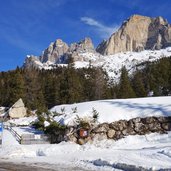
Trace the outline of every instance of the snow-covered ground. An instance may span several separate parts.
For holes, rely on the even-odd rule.
[[[124,164],[138,166],[145,168],[150,168],[154,170],[162,168],[167,168],[171,169],[171,132],[162,135],[155,133],[144,136],[128,136],[117,141],[109,140],[98,141],[81,146],[70,142],[62,142],[59,144],[28,145],[21,145],[17,143],[15,139],[8,130],[4,130],[3,135],[3,142],[2,149],[0,149],[0,161],[1,159],[18,163],[23,162],[31,164],[38,163],[48,166],[54,170],[57,166],[64,166],[69,169],[71,167],[78,167],[78,166],[87,170],[97,170],[106,171],[117,170],[119,169],[118,164]],[[61,107],[65,107],[65,113],[63,117],[63,123],[72,123],[76,113],[81,117],[92,114],[92,106],[99,112],[99,122],[110,122],[122,119],[128,119],[136,117],[157,116],[171,116],[171,97],[152,97],[150,98],[112,100],[105,100],[69,105],[56,106],[51,110],[60,112]],[[72,112],[74,107],[77,107],[77,113]]]
[[[65,110],[65,114],[55,117],[55,120],[66,125],[73,125],[77,115],[80,117],[85,117],[92,116],[93,114],[93,108],[99,113],[99,117],[98,122],[102,123],[107,122],[111,123],[111,122],[120,120],[122,119],[129,120],[133,118],[139,117],[160,116],[171,116],[171,96],[166,96],[168,97],[154,97],[142,98],[124,99],[104,100],[94,101],[68,105],[61,105],[53,107],[51,110],[53,112],[61,113],[61,110]],[[76,112],[72,112],[77,108]]]
[[[17,162],[36,163],[40,163],[54,166],[57,165],[65,165],[69,167],[74,167],[78,166],[83,168],[95,170],[114,170],[116,164],[120,163],[124,164],[140,166],[146,168],[160,169],[161,168],[171,168],[171,133],[163,135],[156,134],[152,134],[145,136],[129,136],[116,142],[112,141],[95,142],[92,144],[88,144],[81,146],[80,145],[68,142],[63,142],[59,144],[47,145],[21,145],[17,144],[11,136],[8,131],[5,130],[4,135],[4,142],[1,150],[0,151],[0,157],[9,161]]]
[[[9,125],[11,125],[16,126],[14,125],[21,126],[27,126],[33,123],[37,120],[37,117],[35,116],[29,116],[31,117],[26,117],[18,119],[12,119],[10,120],[5,124]]]

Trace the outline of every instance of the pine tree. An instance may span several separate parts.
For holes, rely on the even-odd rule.
[[[100,68],[97,68],[94,75],[94,83],[95,99],[98,100],[103,99],[101,98],[106,98],[107,94],[107,87],[108,89],[107,84],[107,80],[105,79],[106,75],[104,71]]]
[[[135,97],[135,92],[134,92],[129,79],[128,74],[128,73],[125,67],[122,67],[121,71],[121,75],[119,84],[119,88],[118,97],[121,98],[130,98]]]
[[[41,77],[41,71],[37,71],[36,69],[26,69],[24,72],[25,80],[25,84],[26,94],[25,96],[26,106],[30,109],[42,108],[46,109],[45,101],[44,97],[43,86],[43,81]]]
[[[17,67],[17,69],[10,74],[10,77],[8,83],[9,93],[8,97],[9,95],[8,99],[9,97],[9,105],[10,105],[14,104],[17,100],[24,97],[25,93],[24,80],[22,72],[22,70]]]
[[[59,80],[54,77],[54,74],[50,74],[48,73],[45,78],[44,85],[44,97],[46,102],[46,106],[49,108],[50,108],[58,104],[59,104],[59,98],[58,100],[59,92]]]
[[[132,80],[133,89],[137,97],[146,97],[147,95],[147,91],[146,93],[145,87],[143,81],[143,76],[141,72],[140,71],[136,71]]]

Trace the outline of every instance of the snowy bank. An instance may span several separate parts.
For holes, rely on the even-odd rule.
[[[61,113],[61,110],[64,110],[64,114],[59,116],[54,117],[56,118],[54,119],[62,124],[68,125],[72,125],[75,124],[75,120],[78,114],[79,117],[92,116],[92,112],[93,108],[99,113],[99,120],[98,118],[99,123],[103,123],[105,122],[110,123],[115,121],[124,120],[129,120],[133,118],[139,117],[143,118],[153,116],[162,116],[166,117],[167,116],[171,116],[171,96],[167,96],[169,97],[153,97],[143,98],[125,99],[103,100],[87,102],[68,105],[60,105],[56,106],[51,109],[51,112]],[[74,108],[77,108],[76,112],[72,112]]]

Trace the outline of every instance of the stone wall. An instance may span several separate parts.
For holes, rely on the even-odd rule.
[[[153,117],[141,118],[137,117],[139,118],[134,118],[130,120],[120,120],[115,122],[109,123],[104,123],[100,124],[95,127],[88,130],[88,136],[82,139],[79,135],[79,127],[71,127],[66,131],[66,135],[64,139],[75,142],[75,143],[84,144],[89,141],[108,139],[110,139],[117,140],[129,135],[143,135],[152,133],[157,132],[155,133],[159,133],[163,134],[168,132],[166,131],[171,131],[171,117]]]

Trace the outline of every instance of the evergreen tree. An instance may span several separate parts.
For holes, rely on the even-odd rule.
[[[46,106],[49,108],[50,108],[58,104],[59,104],[59,80],[54,77],[53,73],[51,74],[47,74],[45,78],[44,85],[44,97],[46,102]]]
[[[146,93],[145,87],[143,81],[143,75],[140,71],[136,71],[132,80],[132,85],[134,86],[132,86],[135,93],[137,97],[146,97],[147,95],[147,91]]]
[[[130,98],[135,97],[135,92],[134,92],[129,79],[128,74],[128,73],[125,67],[122,67],[121,71],[121,75],[119,84],[119,88],[118,97],[121,98]]]
[[[106,74],[101,68],[97,68],[94,75],[94,87],[95,91],[94,89],[95,97],[93,97],[97,100],[99,100],[103,98],[106,98],[107,96],[107,88],[108,88],[107,84],[107,80],[104,78],[108,76]]]
[[[9,97],[8,101],[9,103],[8,105],[10,106],[14,104],[17,100],[24,97],[25,93],[24,80],[22,72],[22,70],[17,67],[17,69],[10,74],[10,77],[8,83],[8,92],[9,90],[8,99]]]
[[[25,83],[26,93],[25,97],[26,105],[29,109],[33,109],[42,108],[46,109],[45,101],[44,97],[43,88],[43,80],[42,80],[40,71],[38,71],[35,69],[27,69],[23,72],[25,72],[24,77],[25,75]]]

